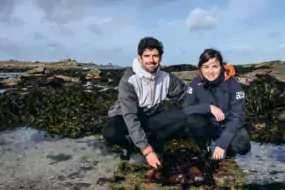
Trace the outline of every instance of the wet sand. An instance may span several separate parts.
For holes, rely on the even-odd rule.
[[[78,139],[58,138],[45,137],[46,132],[24,127],[17,130],[8,130],[0,132],[0,189],[6,190],[13,189],[53,189],[57,190],[66,189],[91,189],[106,189],[106,185],[103,180],[99,184],[97,179],[111,177],[119,161],[119,155],[111,152],[103,145],[100,137],[86,137]],[[285,146],[278,146],[267,144],[262,145],[252,142],[252,150],[247,156],[237,156],[236,161],[240,168],[244,171],[246,184],[258,184],[285,183]],[[134,161],[143,159],[137,155],[133,155]]]
[[[45,132],[36,130],[31,128],[22,128],[16,131],[4,131],[0,133],[0,190],[37,189],[52,189],[56,190],[67,189],[106,189],[104,184],[97,184],[98,178],[107,178],[111,176],[119,161],[118,155],[110,152],[103,146],[100,138],[92,137],[88,137],[77,139],[69,139],[45,138]]]

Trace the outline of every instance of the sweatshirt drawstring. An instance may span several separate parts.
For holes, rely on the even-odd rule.
[[[153,101],[154,97],[154,92],[153,85],[154,87],[152,80],[153,82],[153,74],[151,74],[150,82],[150,86],[151,90],[150,88],[151,92],[151,101]]]

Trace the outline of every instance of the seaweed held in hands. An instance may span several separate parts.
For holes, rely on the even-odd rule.
[[[194,144],[188,142],[182,141],[178,141],[174,140],[170,142],[169,146],[166,146],[164,151],[160,158],[162,164],[157,170],[153,169],[147,172],[146,175],[149,183],[159,183],[163,185],[179,185],[184,188],[185,188],[191,185],[197,185],[195,186],[204,185],[210,186],[214,185],[214,182],[210,165],[210,160],[206,157],[200,156],[203,154],[198,147]]]
[[[228,189],[235,186],[243,185],[244,181],[244,176],[242,171],[235,162],[234,159],[227,159],[224,163],[211,161],[207,156],[202,156],[201,151],[194,142],[187,142],[183,140],[174,140],[167,142],[166,141],[163,150],[157,152],[161,152],[161,154],[158,153],[162,164],[162,166],[157,169],[153,169],[147,164],[143,162],[131,163],[126,161],[122,161],[111,179],[109,179],[108,185],[108,189],[144,189],[148,190],[153,189],[171,190],[186,189],[213,189],[221,187]]]
[[[164,190],[197,189],[221,189],[230,189],[244,184],[244,174],[237,164],[235,163],[234,159],[226,159],[225,162],[213,162],[207,157],[201,156],[201,151],[194,143],[182,141],[173,140],[169,142],[165,142],[166,146],[160,155],[160,159],[163,165],[157,169],[154,169],[146,163],[142,162],[131,163],[126,161],[121,161],[111,179],[108,179],[108,189],[121,189],[125,190],[129,189],[156,190],[160,189]]]

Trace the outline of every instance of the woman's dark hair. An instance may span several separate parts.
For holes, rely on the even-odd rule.
[[[161,56],[164,52],[164,48],[162,43],[156,39],[152,37],[146,37],[142,39],[141,39],[138,46],[138,55],[142,56],[142,55],[146,48],[147,49],[151,49],[149,50],[156,49],[157,49],[160,55]]]
[[[214,49],[205,49],[203,53],[200,55],[199,60],[198,66],[199,70],[201,68],[203,64],[210,60],[210,59],[215,58],[220,62],[221,66],[223,65],[223,58],[220,52]]]

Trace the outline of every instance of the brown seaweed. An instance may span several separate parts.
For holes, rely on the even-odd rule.
[[[206,157],[201,156],[202,152],[200,150],[195,144],[183,141],[172,140],[165,148],[164,152],[160,155],[160,160],[162,164],[157,170],[153,169],[147,172],[146,175],[149,183],[159,183],[163,185],[175,185],[179,184],[183,188],[189,187],[191,185],[207,185],[211,186],[215,184],[214,183],[211,168],[210,160]]]

